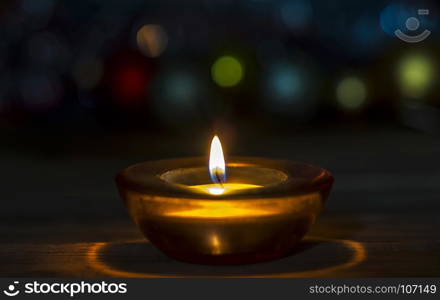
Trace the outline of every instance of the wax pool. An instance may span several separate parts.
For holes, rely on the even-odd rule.
[[[206,193],[213,195],[225,195],[232,192],[241,191],[252,189],[255,189],[263,187],[262,185],[249,184],[237,183],[225,183],[221,184],[207,184],[190,186],[191,189],[197,192]]]

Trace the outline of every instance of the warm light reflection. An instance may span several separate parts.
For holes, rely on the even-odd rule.
[[[211,143],[210,155],[209,162],[209,172],[211,179],[214,183],[218,183],[220,184],[226,182],[226,170],[224,157],[222,147],[219,139],[217,135],[215,135]]]
[[[240,201],[232,200],[234,201],[204,200],[193,199],[186,207],[169,210],[162,213],[167,217],[186,218],[219,219],[228,218],[255,218],[273,216],[284,214],[290,214],[296,211],[307,209],[312,211],[316,209],[316,205],[322,205],[315,200],[322,198],[318,192],[305,195],[299,195],[292,197],[280,198],[275,204],[272,198],[266,201],[261,199],[248,199]]]
[[[345,262],[338,264],[320,268],[301,271],[295,271],[295,264],[292,265],[292,271],[268,273],[259,273],[258,271],[253,274],[244,274],[214,275],[210,274],[196,275],[190,273],[186,274],[182,273],[169,273],[145,272],[139,272],[121,269],[117,269],[104,261],[106,254],[106,248],[118,243],[99,242],[92,243],[87,252],[86,258],[91,268],[98,272],[115,277],[153,278],[165,277],[166,278],[189,277],[193,278],[197,277],[206,278],[219,277],[240,278],[244,277],[251,278],[290,278],[313,277],[334,277],[344,271],[354,267],[367,259],[367,251],[364,245],[360,242],[352,240],[335,239],[309,236],[303,240],[308,241],[326,243],[332,243],[350,250],[351,254],[347,257]],[[210,238],[212,243],[220,242],[215,235]],[[139,240],[125,242],[125,244],[135,243],[139,243]],[[314,256],[306,256],[305,259],[311,259],[316,260]],[[334,255],[339,255],[340,251],[338,246]]]
[[[189,210],[178,211],[172,212],[167,213],[166,216],[170,217],[189,218],[209,218],[207,219],[218,218],[220,219],[225,218],[232,218],[255,217],[261,217],[280,214],[277,209],[272,210],[268,209],[252,208],[242,208],[231,206],[224,206],[224,207],[212,209],[213,208],[206,207]]]
[[[210,240],[212,248],[212,254],[214,255],[218,255],[222,253],[222,244],[220,241],[219,236],[214,233],[215,234],[211,235]]]

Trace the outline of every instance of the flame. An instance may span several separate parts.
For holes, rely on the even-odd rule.
[[[220,184],[220,185],[226,181],[226,170],[224,157],[222,147],[219,139],[217,135],[215,135],[212,140],[211,145],[209,163],[209,172],[212,182]],[[220,192],[215,194],[221,194]]]

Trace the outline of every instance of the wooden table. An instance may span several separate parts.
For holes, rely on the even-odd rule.
[[[440,242],[436,231],[440,226],[439,218],[435,215],[404,215],[392,216],[373,214],[352,216],[342,215],[336,216],[326,215],[322,217],[295,252],[290,256],[276,261],[242,266],[207,266],[186,264],[170,259],[157,250],[138,233],[134,225],[129,222],[110,222],[82,224],[56,224],[33,226],[24,225],[1,229],[10,232],[7,240],[0,248],[0,268],[2,276],[101,277],[164,277],[221,276],[282,277],[360,277],[440,276]]]

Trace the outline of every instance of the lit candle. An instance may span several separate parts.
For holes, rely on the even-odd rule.
[[[230,193],[236,191],[259,188],[263,187],[262,185],[241,183],[232,183],[226,182],[226,166],[222,148],[221,143],[218,137],[214,136],[211,143],[209,162],[209,174],[213,184],[194,185],[190,187],[196,191],[201,192],[206,192],[213,195],[221,195]]]
[[[116,178],[117,186],[130,215],[148,240],[169,256],[189,262],[212,264],[229,264],[250,263],[277,258],[288,254],[306,233],[320,212],[329,193],[334,179],[330,173],[322,168],[299,162],[246,157],[230,157],[225,161],[220,141],[216,135],[211,142],[208,169],[205,158],[189,158],[144,162],[129,167],[121,171]]]

